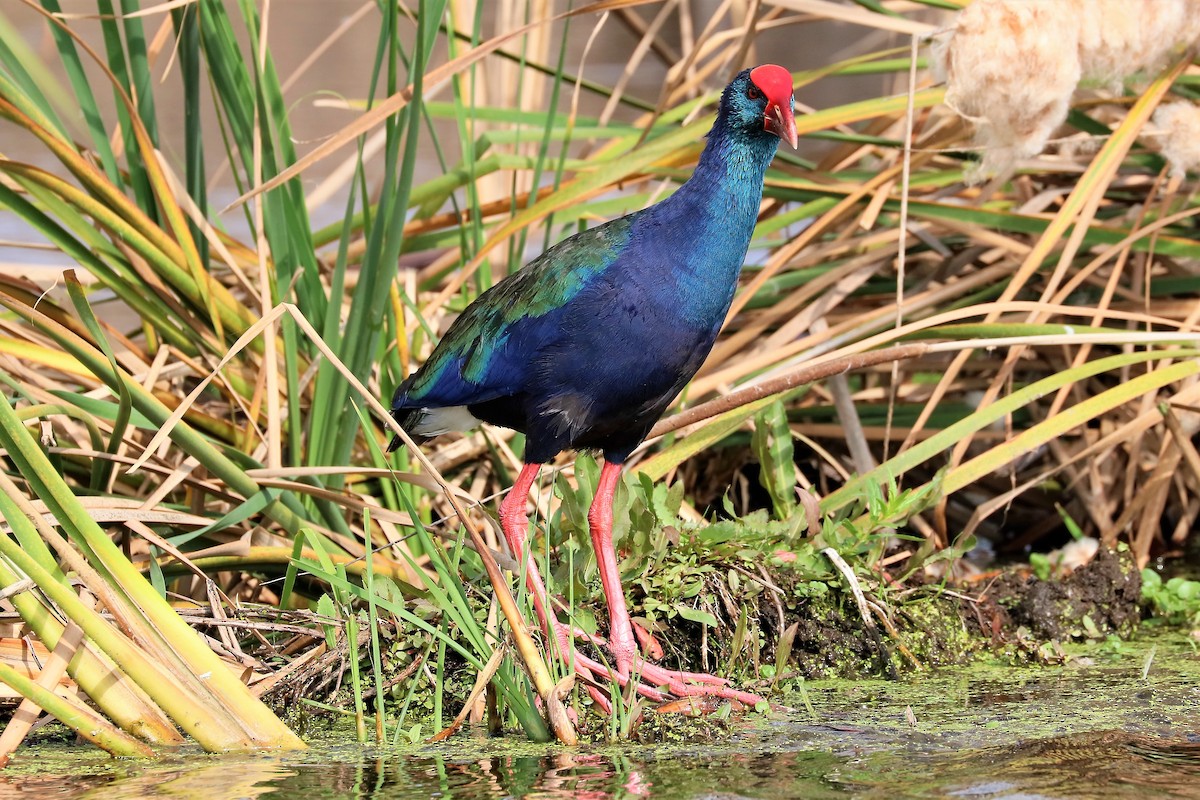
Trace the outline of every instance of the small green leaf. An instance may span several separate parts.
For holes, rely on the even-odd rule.
[[[328,594],[322,594],[317,603],[317,613],[323,617],[334,619],[339,618],[332,599]],[[327,645],[330,650],[336,649],[336,627],[333,625],[323,625]]]
[[[673,608],[679,615],[685,619],[695,622],[701,623],[709,627],[716,628],[720,627],[719,621],[709,612],[683,605],[678,605]]]
[[[1037,553],[1031,553],[1029,559],[1031,567],[1036,577],[1043,581],[1049,580],[1052,570],[1052,566],[1049,559],[1045,554]]]
[[[756,416],[751,445],[760,465],[759,481],[771,497],[774,515],[778,519],[787,519],[796,508],[794,450],[792,436],[785,407],[781,399],[777,399]]]
[[[783,675],[786,670],[799,626],[799,622],[795,622],[782,632],[776,647],[775,666],[775,676]]]
[[[1073,519],[1064,507],[1060,503],[1055,503],[1055,507],[1060,517],[1063,521],[1073,540],[1078,541],[1084,537],[1084,532],[1077,522]]]

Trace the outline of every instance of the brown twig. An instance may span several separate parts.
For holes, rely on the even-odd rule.
[[[813,364],[808,364],[782,376],[761,382],[699,405],[659,421],[651,431],[648,438],[658,437],[687,426],[719,415],[767,396],[779,393],[832,376],[867,367],[890,362],[917,358],[929,352],[929,345],[925,343],[910,343],[889,348],[844,356]]]

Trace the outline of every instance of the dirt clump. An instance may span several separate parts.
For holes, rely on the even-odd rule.
[[[1055,577],[1048,580],[1011,574],[1002,579],[992,592],[1007,606],[1014,624],[1026,626],[1037,638],[1060,641],[1076,638],[1095,638],[1097,633],[1126,635],[1132,632],[1140,619],[1141,576],[1129,555],[1102,549],[1091,562],[1065,577]]]

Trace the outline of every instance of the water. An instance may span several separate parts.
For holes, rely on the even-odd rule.
[[[753,717],[733,722],[707,742],[566,749],[466,734],[439,745],[418,745],[404,750],[365,748],[333,739],[314,741],[311,751],[281,755],[210,756],[186,751],[154,763],[117,762],[85,747],[44,747],[20,751],[8,773],[0,775],[0,798],[33,796],[63,798],[302,798],[316,800],[372,797],[471,800],[508,797],[613,799],[620,798],[942,798],[1200,798],[1200,658],[1186,641],[1163,641],[1144,676],[1150,647],[1117,646],[1067,667],[1027,669],[975,667],[899,682],[816,683],[809,686],[810,714],[797,696],[788,699],[801,709],[766,720]]]

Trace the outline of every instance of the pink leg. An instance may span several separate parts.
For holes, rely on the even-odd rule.
[[[598,689],[591,685],[594,671],[607,672],[602,664],[573,652],[573,636],[582,632],[558,622],[550,605],[549,597],[534,560],[528,557],[525,545],[528,527],[527,506],[529,491],[540,469],[541,464],[531,463],[524,466],[512,488],[499,506],[499,517],[505,538],[514,557],[525,571],[527,588],[530,594],[543,631],[546,636],[555,638],[563,656],[569,658],[574,655],[575,670],[583,677],[589,680],[588,691],[596,702],[607,712],[612,710],[608,701]],[[664,695],[647,687],[643,693],[657,701],[666,699]]]
[[[605,712],[612,710],[608,700],[594,685],[597,675],[604,675],[622,686],[628,685],[637,652],[637,648],[617,570],[611,531],[612,497],[620,471],[620,465],[606,463],[589,517],[611,620],[622,620],[610,623],[614,632],[611,648],[619,666],[615,672],[599,662],[574,651],[573,639],[584,633],[558,621],[554,615],[547,592],[535,562],[528,557],[525,545],[528,527],[527,506],[529,492],[542,465],[531,463],[524,466],[514,485],[499,507],[501,527],[514,558],[524,567],[527,586],[544,633],[555,638],[563,656],[573,659],[575,671],[588,681],[588,692]],[[732,698],[752,706],[759,700],[756,696],[725,687],[725,680],[712,676],[670,671],[637,659],[642,681],[636,684],[636,691],[653,702],[670,700],[670,695],[653,687],[665,686],[677,697],[704,695]],[[615,645],[616,630],[624,630],[624,649]],[[627,653],[624,666],[618,652]],[[711,684],[707,686],[697,686],[683,681]]]
[[[588,522],[609,614],[610,638],[609,648],[615,660],[618,672],[629,676],[638,648],[626,606],[612,539],[612,506],[616,485],[619,480],[622,464],[606,462],[602,469],[593,501],[588,513]]]
[[[758,696],[728,688],[726,680],[715,676],[666,670],[639,657],[637,642],[626,606],[612,539],[612,503],[622,464],[606,461],[602,469],[594,498],[588,514],[589,526],[609,612],[610,640],[609,648],[615,660],[619,678],[628,679],[636,668],[642,680],[654,686],[664,686],[677,697],[712,695],[738,700],[752,706],[761,700]]]
[[[553,617],[548,602],[548,595],[533,559],[527,557],[525,545],[528,526],[528,519],[526,509],[529,491],[541,468],[541,464],[531,463],[524,465],[514,485],[499,505],[499,517],[504,535],[514,557],[525,571],[526,583],[543,629],[549,636],[551,631],[549,624]]]

